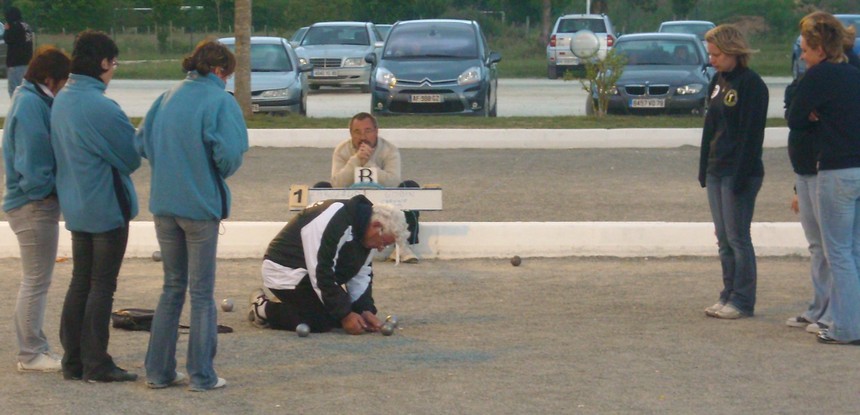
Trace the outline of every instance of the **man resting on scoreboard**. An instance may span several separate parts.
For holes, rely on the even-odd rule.
[[[313,186],[317,188],[347,188],[359,182],[372,182],[385,187],[402,187],[419,188],[419,184],[411,180],[401,181],[401,161],[399,149],[394,145],[378,135],[378,123],[375,117],[369,113],[361,112],[352,117],[349,126],[351,137],[338,145],[333,152],[331,182],[319,182]],[[418,263],[418,258],[409,246],[418,243],[419,223],[418,225],[419,211],[404,211],[410,234],[405,243],[398,243],[402,263]],[[388,260],[395,260],[396,249]]]
[[[347,200],[326,200],[308,207],[290,220],[268,246],[262,266],[262,283],[280,302],[270,301],[262,288],[251,292],[248,319],[257,327],[295,331],[298,324],[307,324],[312,332],[326,332],[340,327],[350,334],[379,331],[383,323],[375,316],[377,311],[372,295],[372,262],[375,250],[382,251],[385,247],[405,239],[408,233],[403,212],[390,205],[372,203],[362,194]]]

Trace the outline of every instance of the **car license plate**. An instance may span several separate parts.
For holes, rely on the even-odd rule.
[[[415,94],[410,96],[410,103],[439,103],[443,102],[442,95],[438,94]]]
[[[259,104],[251,104],[251,108],[252,112],[258,112],[260,111],[260,107]]]
[[[335,77],[337,76],[337,72],[336,70],[326,69],[314,69],[313,72],[313,76],[316,77]]]
[[[633,108],[665,108],[665,99],[632,99],[630,106]]]

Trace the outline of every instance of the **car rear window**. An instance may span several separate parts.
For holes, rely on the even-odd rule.
[[[302,46],[323,45],[361,45],[366,46],[370,44],[367,29],[363,26],[312,26],[304,36],[301,43]]]
[[[430,23],[428,24],[411,24],[396,26],[389,34],[383,54],[383,58],[438,58],[473,59],[478,57],[478,50],[477,37],[471,25],[463,24]]]
[[[605,22],[601,19],[562,19],[559,23],[557,33],[575,33],[581,30],[588,30],[595,33],[606,33],[606,27]]]
[[[691,41],[677,40],[655,40],[647,39],[645,40],[635,40],[619,41],[614,48],[615,53],[623,55],[627,61],[626,65],[700,65],[702,61],[697,51],[697,45]]]

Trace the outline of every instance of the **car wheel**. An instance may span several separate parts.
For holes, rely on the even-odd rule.
[[[547,75],[548,79],[556,79],[558,78],[557,67],[554,65],[548,65],[547,68]]]

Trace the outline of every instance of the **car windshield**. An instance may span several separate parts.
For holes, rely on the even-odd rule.
[[[627,65],[701,65],[700,55],[696,51],[696,44],[690,41],[680,40],[662,40],[644,39],[642,40],[635,40],[619,41],[614,48],[615,53],[621,54],[627,59]]]
[[[429,24],[417,24],[399,25],[389,34],[383,54],[383,58],[440,58],[473,59],[477,58],[479,53],[476,35],[471,25],[463,24],[446,24],[433,23]]]
[[[295,32],[290,40],[292,42],[300,42],[305,33],[308,31],[308,27],[302,27]]]
[[[671,25],[665,25],[661,27],[660,31],[667,33],[679,33],[692,34],[696,35],[698,39],[703,41],[705,35],[707,31],[714,27],[710,25],[704,24],[673,24]]]
[[[251,44],[251,72],[289,72],[293,70],[290,60],[284,47],[278,44]],[[235,44],[230,44],[226,45],[231,51],[235,53]]]
[[[370,45],[368,33],[364,25],[358,26],[346,26],[338,25],[336,26],[312,26],[305,35],[301,43],[302,46],[324,45],[361,45],[365,46]]]
[[[562,19],[558,26],[557,33],[574,33],[583,30],[588,30],[595,33],[606,33],[606,27],[603,19],[579,19]]]

